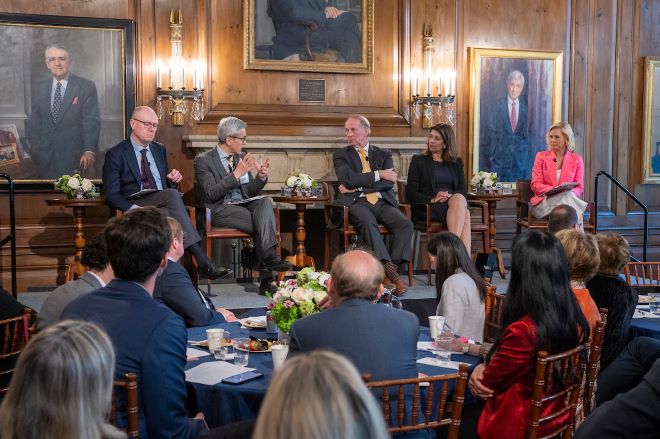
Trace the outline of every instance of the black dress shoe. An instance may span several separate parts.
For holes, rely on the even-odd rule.
[[[274,258],[276,259],[269,260],[264,262],[265,266],[268,271],[283,272],[289,271],[293,268],[292,264],[286,261],[280,259]]]
[[[230,269],[218,266],[210,262],[206,267],[201,270],[201,274],[212,280],[228,277],[233,271]]]
[[[277,292],[278,288],[269,280],[263,280],[260,282],[259,289],[259,294],[265,296],[266,296],[268,292],[271,296]]]

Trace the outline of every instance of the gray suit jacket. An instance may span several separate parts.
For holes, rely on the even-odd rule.
[[[196,157],[194,161],[194,169],[196,181],[196,188],[198,196],[205,206],[211,209],[214,213],[221,210],[223,206],[227,205],[229,199],[225,199],[226,195],[233,189],[239,188],[245,198],[253,197],[258,195],[267,182],[259,178],[255,178],[249,173],[249,183],[245,184],[240,184],[233,174],[226,171],[221,160],[216,147]],[[242,157],[236,154],[236,159]]]
[[[47,298],[38,314],[38,318],[37,325],[40,330],[55,323],[60,320],[61,313],[69,303],[78,297],[91,292],[102,287],[101,283],[95,276],[87,272],[76,280],[71,281],[55,289]]]

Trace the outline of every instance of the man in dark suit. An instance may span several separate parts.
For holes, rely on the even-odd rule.
[[[345,124],[346,137],[349,145],[334,153],[333,158],[335,173],[338,179],[340,193],[336,196],[335,203],[349,207],[349,219],[368,248],[372,249],[379,260],[383,262],[386,275],[395,286],[397,295],[405,294],[406,288],[399,276],[398,269],[400,264],[409,261],[413,224],[399,211],[393,188],[398,174],[394,171],[391,151],[369,144],[370,126],[369,121],[362,115],[349,116]],[[378,229],[378,223],[383,224],[391,234],[390,248],[387,247]]]
[[[529,179],[531,175],[531,169],[534,155],[530,149],[528,127],[528,113],[526,103],[520,99],[524,87],[525,79],[521,72],[514,70],[508,75],[507,84],[507,97],[496,100],[490,111],[490,116],[487,120],[483,132],[483,137],[481,144],[489,148],[490,167],[489,171],[498,173],[498,181],[513,182],[519,179]]]
[[[169,216],[178,220],[184,231],[184,245],[196,259],[201,273],[212,279],[228,276],[231,271],[215,265],[209,261],[199,244],[201,239],[191,222],[187,210],[182,201],[181,194],[175,189],[183,177],[177,169],[168,170],[166,151],[165,146],[153,140],[158,126],[158,117],[150,107],[142,106],[136,108],[131,117],[130,124],[132,131],[129,139],[123,141],[106,152],[102,176],[104,191],[108,206],[125,212],[136,207],[155,206],[162,210]],[[138,197],[131,195],[146,190],[153,191]]]
[[[245,200],[259,195],[268,181],[269,159],[260,164],[254,155],[241,152],[247,138],[246,132],[247,124],[236,117],[225,117],[218,123],[218,146],[195,158],[194,165],[198,196],[207,208],[211,209],[213,226],[234,228],[253,235],[258,259],[263,265],[261,276],[260,292],[275,292],[276,288],[272,285],[273,271],[283,272],[292,268],[291,264],[278,258],[276,254],[277,243],[275,218],[270,198],[263,198],[245,202]],[[252,174],[253,170],[257,172],[256,179]]]
[[[170,233],[166,217],[155,207],[132,210],[121,217],[111,218],[104,231],[109,258],[116,276],[107,286],[75,300],[68,305],[62,314],[62,319],[80,319],[94,322],[103,327],[113,342],[116,353],[115,379],[120,379],[130,372],[138,374],[138,393],[140,436],[154,438],[195,438],[208,435],[208,429],[201,413],[190,419],[185,408],[186,394],[185,373],[187,332],[183,319],[165,306],[153,300],[152,295],[156,278],[168,264],[166,254],[170,244]],[[118,410],[122,413],[120,400]]]
[[[179,262],[184,253],[183,240],[183,232],[180,224],[174,218],[168,217],[171,235],[171,245],[167,254],[168,260],[167,266],[161,275],[156,280],[153,298],[157,301],[164,304],[184,319],[187,327],[205,326],[237,320],[231,311],[224,309],[216,309],[212,302],[203,296],[193,283],[187,271]]]
[[[41,330],[55,323],[60,320],[60,316],[64,308],[73,300],[85,294],[103,287],[114,278],[114,273],[108,259],[105,241],[103,234],[98,234],[88,242],[82,250],[81,263],[86,267],[88,271],[78,278],[67,283],[55,289],[47,298],[39,312],[37,322],[38,327]]]
[[[409,312],[391,308],[373,302],[382,294],[383,267],[371,254],[361,250],[354,250],[338,256],[333,262],[330,279],[327,286],[330,299],[335,307],[299,320],[290,327],[290,349],[292,353],[307,352],[317,349],[328,349],[344,355],[352,361],[361,373],[371,373],[373,381],[417,377],[416,348],[419,331],[419,322],[416,316]]]
[[[45,52],[46,65],[54,77],[36,84],[31,101],[31,113],[27,121],[27,134],[31,147],[30,151],[37,171],[40,178],[57,178],[64,174],[70,174],[77,170],[92,172],[98,147],[100,131],[100,115],[97,91],[93,82],[70,73],[72,58],[67,49],[59,45],[50,45]]]

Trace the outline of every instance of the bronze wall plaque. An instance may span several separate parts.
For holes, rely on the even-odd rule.
[[[312,80],[306,79],[299,79],[298,88],[299,102],[326,102],[325,93],[325,79],[316,79]]]

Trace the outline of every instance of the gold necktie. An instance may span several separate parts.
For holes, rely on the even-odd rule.
[[[362,173],[367,173],[371,172],[371,168],[366,156],[366,152],[365,152],[364,148],[357,148],[357,151],[360,157],[362,165]],[[378,196],[376,192],[372,192],[365,194],[367,201],[374,205],[378,202]]]
[[[228,161],[228,163],[229,173],[233,173],[233,172],[235,169],[235,161],[234,163],[235,158],[233,154],[231,155],[229,155],[227,159]]]

